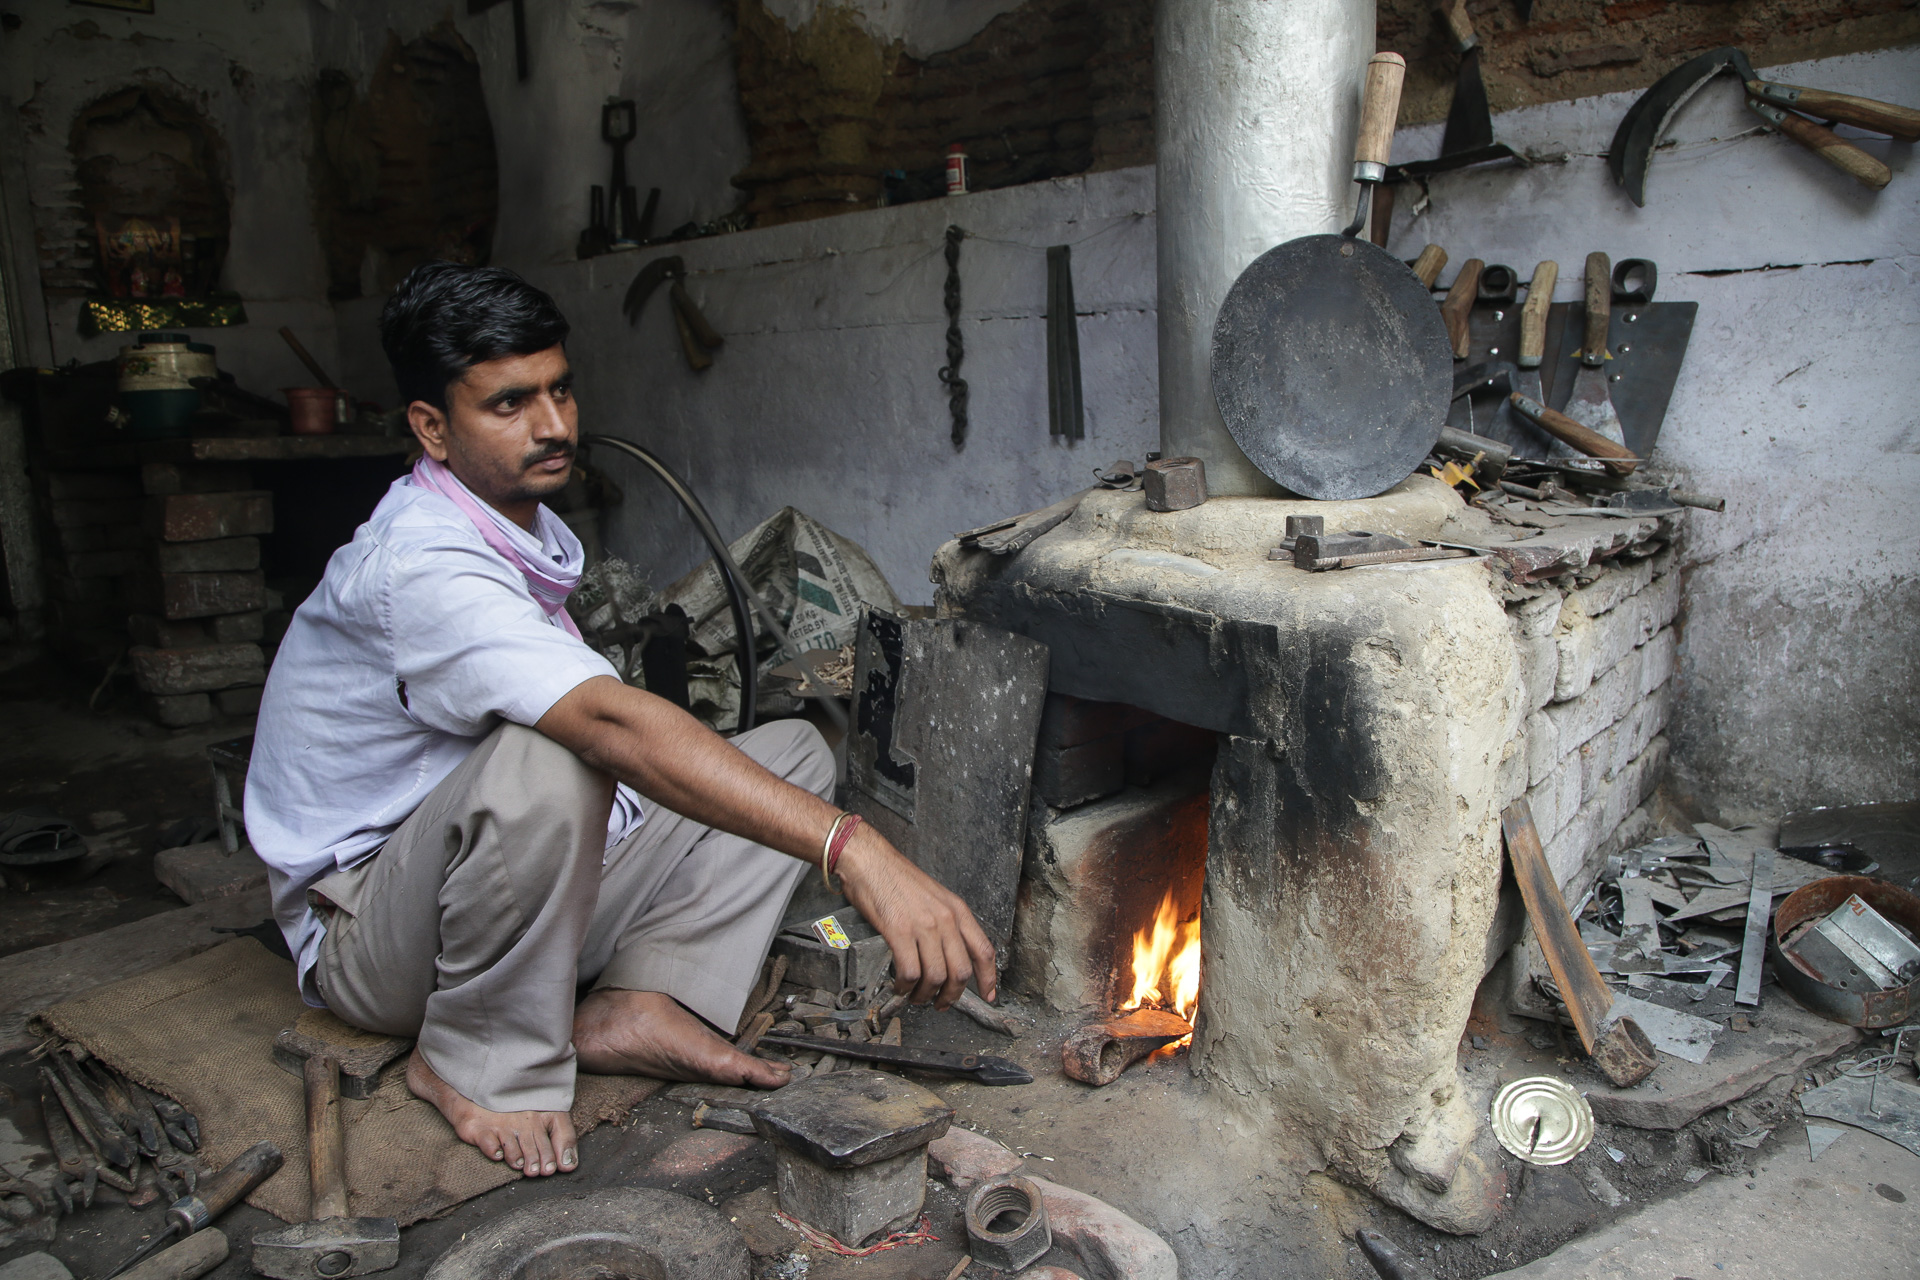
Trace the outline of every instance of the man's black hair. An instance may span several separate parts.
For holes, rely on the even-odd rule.
[[[510,270],[432,261],[414,268],[388,298],[380,318],[381,341],[405,404],[418,399],[445,411],[447,386],[475,364],[512,355],[529,355],[563,343],[571,328],[551,297]]]

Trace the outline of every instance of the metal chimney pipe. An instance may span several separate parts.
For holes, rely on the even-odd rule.
[[[1247,460],[1219,416],[1210,382],[1210,348],[1217,310],[1235,278],[1259,254],[1294,237],[1340,230],[1353,213],[1352,157],[1365,67],[1375,47],[1375,0],[1158,0],[1155,29],[1159,389],[1162,455],[1199,457],[1205,460],[1208,492],[1217,496],[1274,496],[1282,491]]]

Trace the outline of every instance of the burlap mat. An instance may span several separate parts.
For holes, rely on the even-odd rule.
[[[307,1010],[295,989],[292,965],[245,937],[161,969],[100,987],[41,1013],[48,1030],[82,1045],[121,1073],[180,1102],[200,1119],[203,1163],[218,1168],[261,1139],[273,1141],[285,1155],[284,1168],[249,1196],[249,1203],[291,1222],[306,1220],[310,1201],[302,1081],[273,1062],[274,1037]],[[442,1214],[462,1202],[521,1176],[462,1142],[434,1107],[411,1096],[397,1067],[369,1100],[344,1100],[348,1181],[352,1214],[395,1218],[403,1226]],[[571,1118],[581,1136],[602,1122],[618,1122],[661,1084],[645,1078],[581,1074]]]

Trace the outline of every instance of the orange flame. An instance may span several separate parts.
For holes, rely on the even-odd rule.
[[[1198,917],[1182,922],[1172,888],[1168,890],[1156,911],[1152,924],[1134,934],[1132,962],[1133,986],[1131,997],[1121,1007],[1122,1012],[1147,1007],[1169,1008],[1191,1023],[1196,1014],[1200,979],[1200,926]]]

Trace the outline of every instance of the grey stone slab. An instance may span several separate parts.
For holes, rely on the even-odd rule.
[[[72,1273],[62,1262],[47,1253],[37,1252],[16,1258],[0,1267],[0,1280],[72,1280]]]
[[[165,850],[155,855],[154,870],[156,878],[189,905],[240,894],[267,885],[267,867],[248,846],[229,856],[220,841],[216,840]]]
[[[1586,1092],[1596,1116],[1605,1121],[1658,1130],[1677,1130],[1712,1108],[1732,1103],[1782,1076],[1789,1075],[1855,1044],[1859,1033],[1853,1028],[1826,1020],[1801,1008],[1775,986],[1764,991],[1762,1007],[1752,1014],[1753,1031],[1723,1033],[1707,1061],[1695,1064],[1668,1055],[1645,1082],[1629,1088],[1616,1088],[1597,1078]]]
[[[177,910],[168,911],[68,941],[0,957],[0,1052],[33,1046],[39,1039],[27,1030],[27,1021],[38,1011],[94,987],[155,969],[232,940],[232,935],[214,932],[216,927],[244,928],[271,918],[269,893],[262,887]]]
[[[849,732],[849,806],[887,836],[903,853],[966,901],[997,951],[1004,955],[1012,934],[1035,745],[1047,687],[1049,656],[1047,645],[989,625],[964,620],[908,620],[873,611],[863,621],[856,655],[854,716]]]

